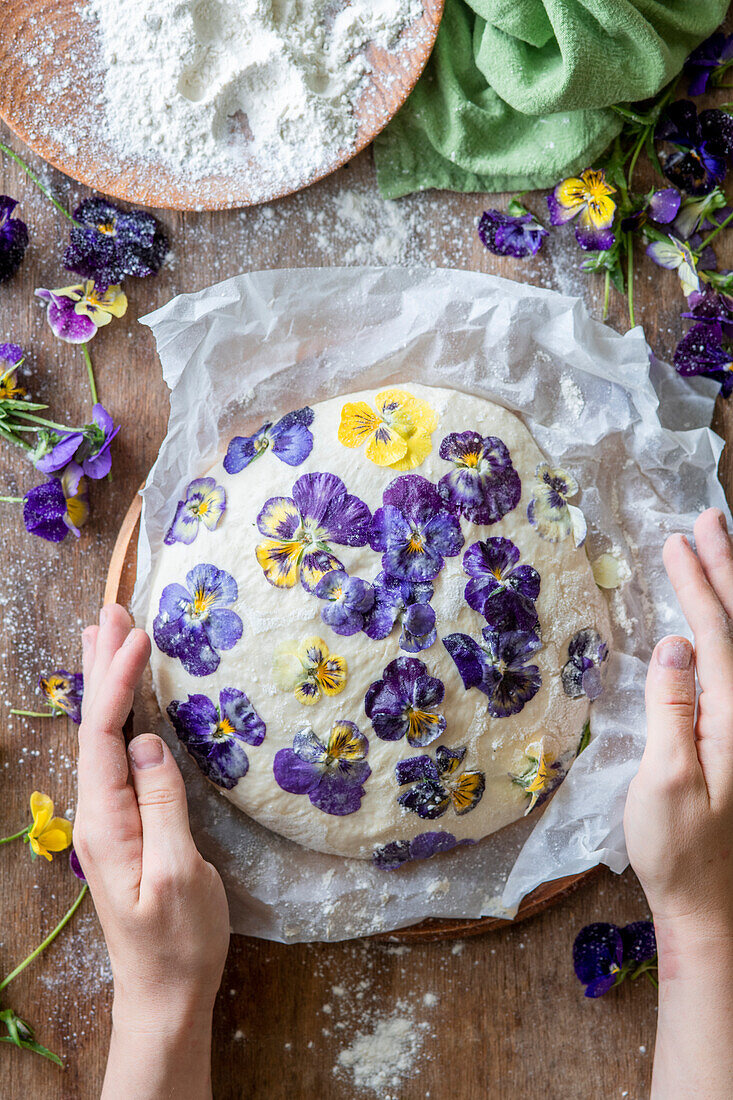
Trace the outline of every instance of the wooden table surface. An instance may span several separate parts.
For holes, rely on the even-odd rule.
[[[214,1020],[214,1096],[258,1100],[424,1100],[631,1098],[641,1100],[649,1093],[657,1001],[650,983],[625,986],[598,1002],[585,1000],[572,972],[571,946],[578,929],[592,920],[627,922],[649,915],[639,884],[630,870],[618,877],[605,870],[562,905],[518,926],[469,940],[407,947],[370,942],[285,946],[234,937]],[[76,729],[68,721],[9,718],[8,707],[38,704],[33,686],[41,672],[80,668],[80,628],[96,617],[116,530],[165,433],[168,402],[150,332],[135,319],[180,292],[195,290],[241,271],[265,267],[414,262],[492,272],[581,295],[596,316],[600,311],[601,283],[577,272],[579,256],[570,229],[554,234],[536,262],[498,260],[480,246],[474,224],[488,201],[481,195],[426,194],[389,204],[378,199],[370,151],[310,190],[262,209],[214,214],[160,214],[172,241],[172,257],[157,279],[128,280],[128,316],[100,331],[92,345],[101,400],[125,428],[114,445],[114,469],[108,483],[92,483],[93,519],[78,543],[70,538],[59,548],[25,535],[18,506],[0,505],[2,537],[0,683],[2,687],[0,836],[18,830],[27,820],[28,797],[35,787],[51,794],[60,810],[74,812]],[[0,1048],[0,1093],[4,1100],[94,1098],[100,1091],[110,1024],[111,978],[106,951],[90,898],[71,926],[6,992],[6,1003],[36,1026],[39,1040],[65,1057],[63,1070],[7,1045]],[[0,340],[18,341],[27,349],[34,395],[70,424],[82,423],[90,408],[80,350],[54,340],[32,290],[74,282],[60,265],[68,226],[14,165],[1,164],[0,191],[19,198],[32,241],[20,272],[0,289]],[[30,863],[26,846],[17,843],[1,850],[0,972],[7,973],[52,928],[77,891],[65,858]],[[410,1071],[377,1091],[360,1090],[338,1059],[358,1031],[372,1032],[379,1020],[397,1014],[412,1020],[417,1050]],[[677,279],[643,259],[636,282],[637,315],[656,354],[668,358],[683,329]],[[22,457],[3,444],[0,448],[0,494],[23,493],[37,478]],[[70,207],[89,192],[46,168],[31,154],[28,160]],[[628,326],[622,303],[614,294],[609,323],[622,331]],[[719,406],[715,426],[731,438],[733,418]],[[724,455],[724,484],[733,485]]]

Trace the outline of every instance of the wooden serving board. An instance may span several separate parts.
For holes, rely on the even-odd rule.
[[[477,919],[430,919],[409,927],[373,937],[383,941],[414,943],[445,939],[463,938],[506,927],[535,915],[571,894],[581,882],[586,881],[598,871],[597,867],[576,875],[568,876],[542,884],[523,900],[515,917],[511,921],[500,918],[488,917]],[[113,551],[109,566],[103,602],[117,602],[127,607],[131,599],[135,583],[137,566],[137,543],[142,502],[139,493],[134,499],[122,523]]]
[[[103,114],[97,104],[103,92],[104,72],[94,25],[79,0],[0,0],[0,115],[14,133],[45,160],[75,180],[117,198],[154,207],[179,210],[226,209],[267,202],[306,187],[335,170],[365,148],[388,123],[413,89],[433,48],[445,0],[422,0],[423,12],[405,33],[407,44],[401,49],[385,50],[372,45],[365,52],[373,70],[353,111],[357,126],[356,146],[342,151],[304,178],[295,167],[269,195],[256,186],[258,162],[252,157],[227,174],[216,174],[200,179],[176,177],[167,166],[149,159],[136,161],[125,158],[105,141]]]

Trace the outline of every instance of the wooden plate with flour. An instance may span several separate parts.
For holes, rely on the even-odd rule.
[[[502,928],[536,915],[571,894],[579,884],[600,871],[597,867],[577,875],[569,876],[542,884],[523,900],[513,921],[488,916],[480,919],[441,919],[427,920],[413,926],[373,937],[384,941],[412,943],[467,937]],[[122,523],[110,561],[103,602],[118,602],[127,606],[131,600],[137,572],[137,544],[142,501],[138,494],[133,501]]]
[[[289,0],[274,0],[256,39],[246,39],[251,21],[246,14],[263,10],[249,0],[162,0],[157,4],[131,0],[3,0],[0,4],[0,115],[19,138],[50,163],[78,181],[116,198],[155,207],[181,210],[230,208],[265,202],[303,188],[336,169],[365,147],[395,114],[415,84],[433,47],[445,0],[395,0],[394,6],[370,6],[373,0],[357,0],[366,7],[310,0],[297,7]],[[359,45],[364,26],[344,24],[354,10],[376,20],[377,37]],[[279,134],[286,134],[287,150],[257,137],[273,130],[271,103]],[[314,58],[311,44],[328,24],[328,49]],[[347,115],[339,106],[346,72],[351,73]],[[317,11],[306,32],[297,30],[302,10]],[[275,47],[268,38],[268,21],[276,23]],[[171,24],[182,30],[180,42],[169,34]],[[393,24],[395,10],[404,16],[405,23]],[[159,78],[156,74],[156,50],[160,52]],[[333,47],[338,19],[338,51]]]

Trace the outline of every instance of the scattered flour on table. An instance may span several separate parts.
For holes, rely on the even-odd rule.
[[[359,1031],[351,1044],[340,1052],[334,1072],[343,1069],[349,1073],[356,1088],[368,1090],[378,1094],[387,1087],[396,1088],[417,1070],[417,1057],[429,1027],[426,1022],[417,1022],[411,1009],[406,1002],[398,1002],[395,1011],[389,1016],[374,1023],[370,1030]]]

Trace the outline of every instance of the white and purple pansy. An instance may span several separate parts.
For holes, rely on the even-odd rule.
[[[580,548],[584,543],[587,532],[587,524],[580,508],[567,503],[579,492],[578,482],[570,473],[559,467],[552,467],[546,463],[540,463],[536,470],[536,480],[532,498],[527,508],[527,516],[530,523],[537,531],[541,538],[554,542],[565,541],[572,533],[576,548]]]
[[[210,698],[202,694],[189,695],[187,701],[173,700],[167,708],[167,713],[179,737],[204,774],[217,785],[229,790],[248,772],[249,762],[244,746],[258,746],[264,741],[266,730],[265,723],[255,710],[246,694],[234,688],[225,688],[220,691],[218,708]]]
[[[276,753],[273,765],[273,774],[278,785],[287,792],[295,795],[307,794],[312,804],[323,812],[335,816],[349,815],[359,810],[364,792],[364,784],[372,772],[366,760],[369,748],[367,739],[353,722],[340,719],[333,724],[327,744],[321,741],[309,726],[295,734],[292,748],[281,749]]]
[[[371,684],[365,696],[365,712],[371,720],[375,733],[383,741],[397,741],[406,736],[408,743],[413,747],[424,747],[437,739],[446,729],[446,718],[437,711],[444,699],[444,686],[440,679],[429,675],[426,665],[415,657],[398,657],[385,668],[381,679]]]
[[[434,610],[430,604],[434,591],[432,584],[428,582],[402,580],[380,571],[373,583],[375,598],[374,606],[368,615],[363,630],[372,640],[381,640],[389,636],[396,622],[401,624],[400,648],[408,652],[414,653],[429,649],[434,643],[437,636],[435,625],[436,619]]]
[[[502,633],[493,631],[487,625],[482,632],[482,643],[463,633],[456,633],[443,638],[443,644],[454,661],[466,689],[477,688],[487,696],[489,714],[493,717],[505,717],[518,713],[537,693],[541,685],[540,670],[535,664],[525,664],[542,645],[540,637],[535,631]]]
[[[457,556],[464,542],[459,520],[449,511],[435,486],[421,475],[409,474],[396,478],[383,493],[383,506],[375,511],[371,527],[370,544],[372,549],[382,553],[382,564],[384,572],[399,579],[411,581],[431,581],[438,575],[444,564],[445,557]]]
[[[218,526],[226,509],[226,494],[224,488],[218,485],[213,477],[204,477],[193,480],[186,487],[184,499],[178,502],[173,520],[164,537],[164,543],[168,545],[179,542],[189,545],[196,539],[201,525],[212,532]]]
[[[440,494],[447,504],[471,523],[486,525],[497,522],[516,507],[521,497],[521,484],[519,476],[513,466],[509,450],[499,438],[491,436],[482,437],[477,431],[467,431],[460,433],[451,433],[442,440],[439,453],[441,458],[452,463],[455,468],[441,478],[438,487]]]
[[[351,577],[343,570],[332,570],[321,578],[314,591],[315,596],[327,603],[321,611],[321,619],[336,633],[343,636],[350,636],[361,631],[375,601],[375,591],[370,583],[356,577]]]
[[[439,746],[436,750],[434,759],[427,754],[399,761],[395,767],[397,783],[401,786],[409,785],[410,789],[399,795],[398,802],[405,809],[415,813],[423,819],[435,819],[445,814],[452,805],[457,815],[467,814],[478,804],[485,790],[485,776],[482,772],[470,771],[457,775],[466,755],[466,747],[452,749],[445,746]]]
[[[194,676],[205,676],[214,672],[220,664],[220,650],[229,650],[239,641],[244,627],[239,616],[227,606],[235,602],[238,595],[237,583],[229,573],[210,564],[200,563],[186,574],[186,587],[177,583],[167,584],[161,595],[158,614],[153,622],[153,637],[158,648],[168,656],[180,659],[185,670]]]
[[[332,473],[316,472],[302,475],[293,485],[292,498],[276,497],[268,499],[257,517],[257,529],[266,538],[256,546],[256,557],[269,583],[280,588],[293,588],[299,580],[306,591],[312,592],[325,574],[333,570],[343,570],[343,563],[331,552],[331,544],[359,547],[365,545],[369,538],[371,514],[366,504],[357,497],[348,493],[342,480]]]
[[[251,436],[236,436],[230,442],[222,465],[228,474],[237,474],[269,450],[287,465],[294,466],[300,465],[311,453],[313,445],[313,436],[310,429],[315,414],[311,408],[305,407],[290,412],[275,423],[267,422]]]
[[[531,565],[518,565],[521,551],[509,538],[492,537],[472,544],[466,551],[463,558],[463,569],[470,579],[465,589],[465,598],[470,607],[483,615],[493,630],[528,631],[534,628],[538,618],[535,602],[539,595],[541,581],[539,573]]]
[[[591,702],[602,693],[603,687],[601,673],[601,666],[608,656],[608,647],[596,630],[586,627],[575,634],[568,645],[568,660],[562,669],[561,676],[564,692],[573,699],[586,695]]]
[[[412,840],[394,841],[375,849],[371,861],[381,870],[396,870],[409,862],[426,859],[443,852],[450,851],[459,846],[475,845],[476,841],[469,839],[458,840],[453,834],[445,831],[430,831],[416,835]]]

